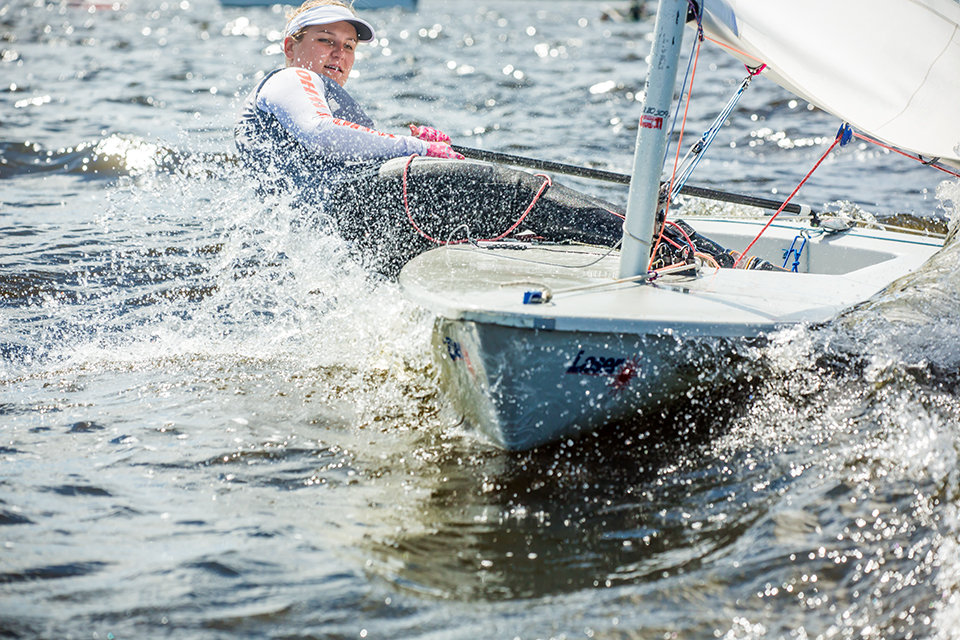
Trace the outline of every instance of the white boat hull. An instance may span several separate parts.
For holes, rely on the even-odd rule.
[[[624,420],[647,416],[691,391],[701,393],[712,385],[735,381],[742,373],[738,353],[775,329],[798,323],[827,321],[844,309],[866,299],[896,279],[917,268],[942,246],[940,240],[869,230],[856,230],[839,235],[812,234],[798,264],[799,273],[737,270],[706,270],[699,276],[666,276],[651,284],[615,283],[618,254],[587,247],[488,248],[458,245],[439,248],[419,256],[405,267],[399,278],[408,297],[437,316],[433,345],[446,393],[465,420],[498,445],[509,450],[524,450]],[[761,226],[756,221],[696,221],[698,231],[729,246],[745,246]],[[760,257],[783,262],[783,253],[804,228],[803,224],[777,224],[758,243]],[[523,304],[524,293],[553,291],[553,298],[545,304]]]
[[[483,433],[488,439],[506,450],[525,450],[612,424],[655,415],[661,408],[689,390],[735,382],[742,371],[738,363],[736,343],[728,339],[701,339],[697,345],[685,344],[674,335],[641,336],[519,328],[486,323],[440,319],[434,334],[434,347],[445,390],[467,422]]]

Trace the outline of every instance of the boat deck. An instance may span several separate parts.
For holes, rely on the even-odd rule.
[[[698,275],[664,275],[649,283],[618,281],[619,253],[608,249],[577,246],[506,244],[453,245],[429,251],[411,262],[401,274],[401,282],[411,299],[445,318],[533,328],[642,334],[672,332],[684,335],[746,336],[796,322],[820,322],[875,294],[893,280],[917,268],[942,246],[942,240],[880,230],[856,229],[832,235],[797,223],[772,225],[751,252],[780,266],[798,237],[806,239],[796,272],[701,268]],[[694,224],[698,232],[729,247],[745,247],[763,224],[759,220],[698,220]],[[532,295],[550,299],[545,303],[524,304],[524,297]],[[788,269],[795,259],[791,253]]]

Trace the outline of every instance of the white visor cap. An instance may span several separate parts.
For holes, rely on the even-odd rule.
[[[359,42],[371,42],[375,37],[374,29],[369,23],[353,14],[348,8],[338,5],[320,5],[301,12],[289,21],[284,31],[284,38],[292,36],[302,29],[309,26],[330,24],[336,22],[345,21],[351,23],[357,31],[357,38]]]

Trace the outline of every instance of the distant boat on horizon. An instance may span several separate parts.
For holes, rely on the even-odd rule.
[[[392,8],[399,8],[412,11],[417,9],[418,0],[354,0],[353,5],[355,9],[362,10],[366,10]],[[283,0],[220,0],[222,6],[239,7],[266,6],[271,6],[275,4],[297,5],[300,3],[295,0],[291,1]]]

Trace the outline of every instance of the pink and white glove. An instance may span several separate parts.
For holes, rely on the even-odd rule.
[[[435,142],[450,143],[451,139],[447,134],[437,129],[426,126],[419,126],[410,124],[411,136],[429,142]]]
[[[442,142],[433,142],[428,145],[427,154],[426,152],[427,157],[440,158],[446,158],[462,160],[465,159],[463,155],[455,151],[449,144]]]

